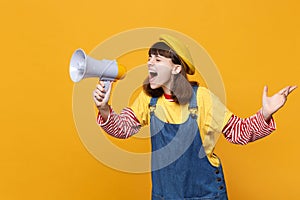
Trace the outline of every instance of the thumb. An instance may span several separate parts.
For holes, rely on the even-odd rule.
[[[265,85],[263,91],[263,98],[267,97],[268,91],[268,87],[269,86]]]
[[[109,86],[106,88],[105,89],[109,95],[111,93],[112,85],[112,81],[108,81],[110,82],[105,86]]]

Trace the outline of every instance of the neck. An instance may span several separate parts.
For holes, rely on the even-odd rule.
[[[171,86],[173,85],[173,81],[174,77],[172,75],[170,79],[167,83],[166,82],[163,86],[162,84],[162,88],[165,94],[170,95],[171,95]]]
[[[162,88],[164,92],[164,94],[169,95],[171,95],[171,90],[168,88],[170,87],[162,86]]]

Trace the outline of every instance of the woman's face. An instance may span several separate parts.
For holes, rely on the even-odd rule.
[[[171,59],[172,58],[167,58],[163,56],[151,54],[151,55],[148,60],[148,65],[149,79],[150,87],[153,89],[158,89],[156,88],[162,87],[165,93],[170,94],[170,90],[172,82],[172,74],[176,74],[180,72],[181,70],[181,65],[174,64]]]

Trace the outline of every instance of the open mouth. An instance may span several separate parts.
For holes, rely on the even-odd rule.
[[[158,74],[158,73],[153,71],[149,71],[150,77],[151,78],[153,78],[157,76]]]

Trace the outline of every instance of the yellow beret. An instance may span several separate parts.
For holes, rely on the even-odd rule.
[[[191,75],[195,73],[195,68],[193,64],[192,58],[189,51],[187,46],[176,38],[166,34],[161,34],[159,40],[160,38],[160,41],[165,43],[166,44],[175,51],[178,56],[187,64],[188,69],[186,69],[186,73],[190,74]]]

